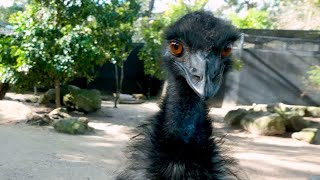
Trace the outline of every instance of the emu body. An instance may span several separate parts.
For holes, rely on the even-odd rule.
[[[205,100],[216,93],[220,86],[221,79],[224,73],[230,66],[230,59],[223,54],[232,42],[238,38],[238,33],[231,25],[215,17],[210,13],[201,11],[188,14],[169,27],[165,33],[166,44],[162,60],[163,66],[167,74],[168,87],[159,112],[145,124],[139,127],[140,134],[131,140],[129,148],[129,159],[130,163],[126,169],[116,178],[119,180],[142,180],[146,179],[155,180],[200,180],[223,179],[236,179],[237,177],[232,170],[234,160],[223,155],[218,141],[215,137],[215,133],[210,120]]]

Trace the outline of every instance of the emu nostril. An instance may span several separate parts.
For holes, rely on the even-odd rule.
[[[192,78],[197,81],[201,81],[203,77],[204,76],[194,75],[193,74]]]

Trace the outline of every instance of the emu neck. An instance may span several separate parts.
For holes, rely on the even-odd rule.
[[[207,109],[205,104],[195,93],[189,86],[186,81],[182,78],[168,79],[168,86],[167,90],[166,95],[162,109],[164,113],[164,130],[165,128],[167,138],[174,139],[180,143],[180,142],[185,144],[194,143],[198,144],[207,139],[212,133],[207,131],[210,125],[210,121],[209,124],[206,117],[207,113]]]

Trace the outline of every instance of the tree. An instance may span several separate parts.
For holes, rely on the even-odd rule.
[[[18,4],[15,2],[12,6],[8,7],[4,7],[0,6],[0,20],[4,22],[8,22],[9,20],[10,15],[11,15],[19,11],[23,11],[24,9],[24,8],[23,4]]]
[[[93,65],[102,62],[96,47],[94,45],[94,40],[91,36],[91,30],[84,24],[70,24],[63,18],[63,14],[54,1],[53,0],[49,6],[46,6],[35,1],[30,4],[23,13],[17,13],[16,15],[11,21],[15,28],[14,41],[20,42],[20,47],[13,48],[14,54],[18,55],[15,67],[17,71],[27,75],[23,81],[33,85],[37,84],[50,85],[54,85],[56,92],[56,106],[61,107],[60,98],[60,83],[66,82],[76,77],[83,76],[91,76],[90,71]]]
[[[320,30],[320,1],[318,0],[288,0],[286,1],[281,1],[275,10],[273,14],[274,14],[274,19],[276,23],[278,29],[289,29],[312,30]]]
[[[9,83],[10,81],[14,81],[14,75],[13,77],[14,68],[11,67],[14,65],[15,60],[12,58],[11,53],[11,38],[10,36],[0,35],[0,99],[1,101],[4,97],[9,88]]]
[[[319,92],[320,90],[320,66],[318,65],[314,65],[316,66],[311,66],[307,73],[307,75],[305,79],[305,83],[308,88],[309,91]]]
[[[91,0],[84,0],[80,1],[74,0],[69,1],[55,0],[34,0],[26,7],[26,11],[17,13],[10,21],[14,26],[14,35],[12,41],[19,45],[11,48],[11,53],[16,56],[14,63],[14,70],[19,73],[24,75],[24,83],[33,85],[37,84],[50,85],[54,85],[56,92],[56,106],[60,107],[60,85],[65,83],[77,77],[87,77],[90,81],[95,75],[94,67],[109,61],[113,62],[118,66],[122,67],[124,61],[133,47],[131,38],[133,34],[132,24],[136,18],[140,7],[135,0],[119,1],[117,0],[98,2]],[[117,91],[118,96],[121,87]]]
[[[118,107],[117,106],[122,88],[123,76],[123,68],[124,62],[127,58],[129,54],[132,50],[134,46],[132,39],[134,33],[133,24],[139,16],[140,6],[136,0],[120,1],[115,0],[105,4],[99,8],[95,8],[95,14],[92,18],[92,25],[94,29],[93,34],[97,42],[97,45],[106,59],[115,64],[116,90],[116,95],[114,103],[114,107]]]
[[[209,0],[195,0],[192,4],[184,2],[183,0],[178,0],[178,2],[174,4],[171,4],[169,9],[162,14],[155,14],[151,16],[146,16],[140,19],[141,20],[137,23],[141,25],[138,27],[140,40],[144,42],[144,46],[141,50],[139,54],[139,58],[144,61],[144,68],[145,74],[151,75],[161,79],[163,78],[163,73],[161,69],[159,60],[161,56],[161,46],[163,43],[163,39],[162,37],[164,29],[169,25],[174,22],[181,17],[189,12],[191,12],[202,9],[204,8],[208,1]]]
[[[271,29],[272,27],[272,21],[269,19],[268,14],[266,11],[261,11],[254,8],[250,9],[249,9],[244,17],[241,17],[239,16],[235,13],[231,13],[229,14],[229,18],[232,22],[233,24],[239,28],[243,28],[262,29]]]

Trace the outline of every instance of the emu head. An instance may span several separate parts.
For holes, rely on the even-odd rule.
[[[239,36],[238,32],[231,24],[213,16],[210,12],[198,11],[186,15],[167,28],[164,34],[165,39],[164,58],[164,63],[172,76],[185,78],[185,79],[188,84],[199,97],[205,100],[214,95],[220,87],[223,75],[231,65],[231,61],[229,57],[232,47],[233,42],[237,40]]]

